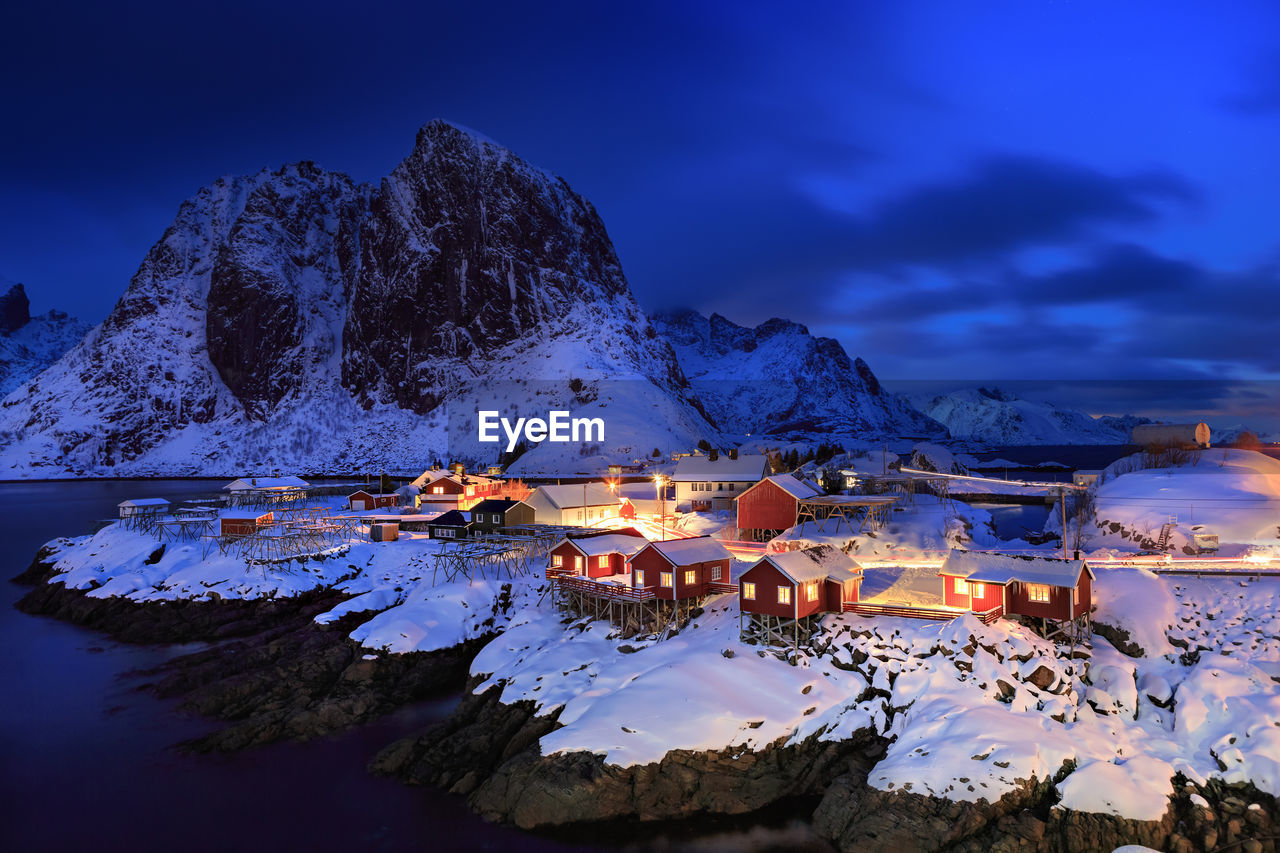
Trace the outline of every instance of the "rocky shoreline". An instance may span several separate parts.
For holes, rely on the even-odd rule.
[[[440,651],[393,655],[371,653],[347,637],[359,614],[323,626],[313,618],[346,598],[333,590],[319,590],[289,599],[138,604],[124,599],[99,599],[46,582],[51,575],[50,551],[42,549],[28,570],[13,580],[35,586],[17,605],[24,612],[49,616],[105,632],[128,643],[213,642],[211,647],[173,659],[145,673],[142,688],[179,701],[181,707],[228,724],[181,747],[196,752],[241,750],[284,739],[305,740],[362,724],[403,705],[468,686],[459,707],[436,727],[389,745],[371,762],[370,770],[412,784],[435,786],[462,797],[484,818],[529,830],[558,832],[601,824],[640,824],[752,814],[795,802],[799,816],[811,814],[816,831],[844,851],[1076,851],[1136,844],[1183,853],[1229,847],[1250,853],[1280,851],[1280,812],[1276,799],[1248,785],[1227,785],[1214,779],[1201,787],[1181,778],[1164,819],[1150,822],[1057,809],[1054,780],[1030,780],[995,803],[965,803],[904,791],[881,791],[866,785],[867,774],[889,742],[869,729],[841,742],[772,743],[759,750],[672,751],[655,763],[621,769],[587,752],[541,756],[538,740],[560,726],[555,715],[538,716],[530,702],[502,705],[498,688],[475,694],[478,679],[467,680],[471,661],[490,636]]]

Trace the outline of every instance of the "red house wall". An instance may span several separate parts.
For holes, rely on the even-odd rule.
[[[739,581],[739,602],[742,612],[769,615],[780,617],[804,617],[824,610],[823,582],[819,582],[818,596],[812,601],[805,600],[802,595],[802,585],[796,585],[766,560],[762,560],[741,575]],[[792,604],[778,604],[777,590],[781,585],[792,589]],[[744,597],[744,585],[750,582],[756,583],[756,597],[753,601]]]
[[[822,584],[823,601],[822,599],[823,611],[838,613],[843,611],[843,602],[857,602],[859,598],[859,583],[857,579],[852,578],[842,583],[829,579]]]
[[[369,508],[373,508],[374,504],[374,497],[369,493],[361,490],[351,494],[348,498],[350,509],[358,511]]]
[[[583,557],[572,544],[566,542],[551,550],[549,557],[548,564],[549,568],[553,565],[550,556],[558,556],[562,557],[562,565],[559,567],[570,572],[575,572],[574,563],[574,557]]]
[[[727,582],[729,578],[729,560],[710,561],[674,566],[654,548],[646,548],[631,558],[632,586],[638,589],[652,590],[657,598],[664,600],[681,600],[701,597],[707,595],[713,567],[718,566],[722,569],[720,582]],[[662,572],[673,572],[673,587],[662,587],[660,583]],[[685,584],[684,574],[690,570],[695,571],[695,584]],[[634,574],[637,569],[644,572],[645,581],[642,585],[636,583]]]
[[[425,485],[420,492],[424,496],[428,496],[434,494],[433,489],[437,487],[443,488],[443,491],[439,494],[454,495],[462,494],[464,490],[462,485],[446,477],[442,477]]]
[[[380,495],[373,498],[375,508],[380,508],[393,507],[398,505],[398,496],[394,495]]]
[[[260,524],[270,524],[273,520],[273,514],[269,512],[258,516],[257,520],[245,519],[222,518],[220,522],[220,530],[222,535],[246,535],[254,533]]]
[[[948,575],[943,575],[944,593],[944,602],[947,606],[968,609],[978,612],[984,612],[994,607],[1005,605],[1002,585],[988,582],[976,582],[982,584],[983,590],[981,596],[975,596],[971,594],[960,594],[955,592],[955,586],[956,576]],[[1010,596],[1008,607],[1012,608],[1012,596]],[[972,583],[968,588],[972,591]],[[1006,612],[1016,612],[1010,609]]]
[[[739,530],[762,529],[786,529],[794,526],[798,509],[796,498],[771,481],[764,480],[739,495],[737,499],[737,526]]]
[[[1050,586],[1050,602],[1032,602],[1029,597],[1028,585],[1023,583],[1014,584],[1010,595],[1009,612],[1027,616],[1063,620],[1071,619],[1088,612],[1091,606],[1091,584],[1088,572],[1082,571],[1078,586],[1079,590],[1079,603],[1074,603],[1073,589]]]

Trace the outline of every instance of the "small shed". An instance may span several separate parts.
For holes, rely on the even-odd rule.
[[[274,520],[274,515],[271,511],[264,512],[253,510],[233,510],[223,514],[220,518],[220,533],[224,536],[241,536],[255,534],[259,528],[271,524]]]
[[[548,568],[550,573],[572,574],[594,578],[626,573],[626,562],[648,544],[648,539],[632,528],[579,534],[570,534],[554,546],[549,553]]]
[[[739,494],[735,500],[739,539],[765,541],[796,525],[800,501],[822,495],[822,491],[811,484],[790,474],[782,474],[766,477]]]
[[[384,542],[397,541],[399,537],[399,523],[376,523],[370,525],[370,540],[376,542]]]
[[[535,520],[535,509],[522,501],[506,498],[489,498],[474,505],[471,510],[472,530],[477,533],[491,533],[501,528],[519,525],[533,525]]]
[[[430,539],[462,539],[468,537],[471,523],[460,510],[450,510],[428,521],[428,531]]]
[[[395,507],[399,505],[399,495],[395,493],[389,493],[375,494],[360,490],[348,496],[349,506],[352,511],[364,511]]]
[[[811,633],[815,620],[823,614],[842,612],[845,604],[858,602],[863,571],[855,560],[834,546],[824,544],[805,549],[766,555],[739,577],[739,603],[741,615],[745,621],[742,627],[743,639],[763,641],[767,644],[796,643]]]
[[[119,519],[128,519],[136,517],[161,515],[168,512],[171,505],[170,500],[159,498],[143,498],[123,501],[118,504]]]
[[[1087,619],[1091,607],[1093,573],[1084,560],[1015,555],[957,549],[950,552],[939,571],[943,581],[944,604],[983,613],[997,606],[1004,615],[1015,615],[1049,620],[1064,625]],[[1087,621],[1078,625],[1087,629]]]
[[[1072,480],[1074,485],[1086,487],[1092,486],[1099,478],[1102,472],[1097,469],[1080,469],[1073,472]]]
[[[692,538],[648,543],[629,560],[632,589],[650,590],[657,599],[668,600],[701,598],[715,591],[725,591],[712,585],[729,585],[731,555],[720,542],[707,535]]]

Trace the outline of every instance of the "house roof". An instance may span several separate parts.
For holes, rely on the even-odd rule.
[[[265,516],[273,514],[268,510],[230,510],[222,513],[221,518],[232,520],[256,520]]]
[[[226,490],[238,491],[242,490],[259,489],[306,488],[309,484],[305,481],[295,476],[286,476],[284,477],[260,477],[240,478],[232,481],[222,488]]]
[[[373,493],[363,490],[358,490],[348,495],[348,498],[361,494],[376,498],[392,498],[399,497],[399,493]]]
[[[471,513],[482,512],[486,512],[495,513],[500,512],[505,514],[509,509],[522,502],[511,498],[490,498],[480,501],[471,508]]]
[[[612,531],[601,534],[581,537],[568,536],[560,544],[567,542],[571,544],[580,552],[586,556],[597,556],[613,553],[619,553],[628,557],[637,553],[650,543],[642,536],[616,531]]]
[[[647,545],[657,551],[671,563],[678,566],[696,563],[730,559],[731,555],[719,541],[708,536],[692,537],[694,538],[652,542]]]
[[[1013,582],[1033,583],[1061,587],[1074,588],[1078,583],[1081,572],[1086,571],[1093,576],[1085,561],[1033,556],[1012,555],[989,552],[960,550],[951,550],[938,574],[965,578],[971,581],[1004,585]]]
[[[170,501],[162,498],[143,498],[139,499],[134,499],[123,501],[118,504],[119,507],[147,507],[166,506],[170,505]]]
[[[410,484],[422,488],[443,479],[448,479],[460,485],[480,485],[498,482],[496,479],[474,474],[457,475],[450,469],[428,469]]]
[[[863,569],[853,558],[831,545],[822,544],[810,548],[767,555],[761,561],[767,560],[794,582],[800,583],[828,578],[841,582],[861,575]]]
[[[714,462],[709,456],[692,456],[680,458],[670,479],[674,482],[707,481],[734,482],[754,482],[760,480],[769,471],[766,457],[759,454],[749,454],[733,459],[721,454]]]
[[[788,473],[769,476],[760,481],[761,483],[768,482],[777,486],[790,495],[800,500],[812,497],[821,496],[823,492],[811,484]],[[751,490],[747,489],[740,493],[735,500]]]
[[[430,520],[430,524],[434,526],[462,527],[470,524],[467,518],[459,510],[449,510]]]
[[[569,484],[567,485],[545,485],[537,487],[534,494],[541,494],[557,509],[584,507],[584,484]],[[607,486],[597,483],[586,483],[585,488],[585,506],[620,506],[620,500]]]

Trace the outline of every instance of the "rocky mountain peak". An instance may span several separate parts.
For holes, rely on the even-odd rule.
[[[25,326],[31,319],[29,311],[30,304],[23,285],[19,283],[15,283],[4,293],[0,297],[0,334],[9,335]]]

